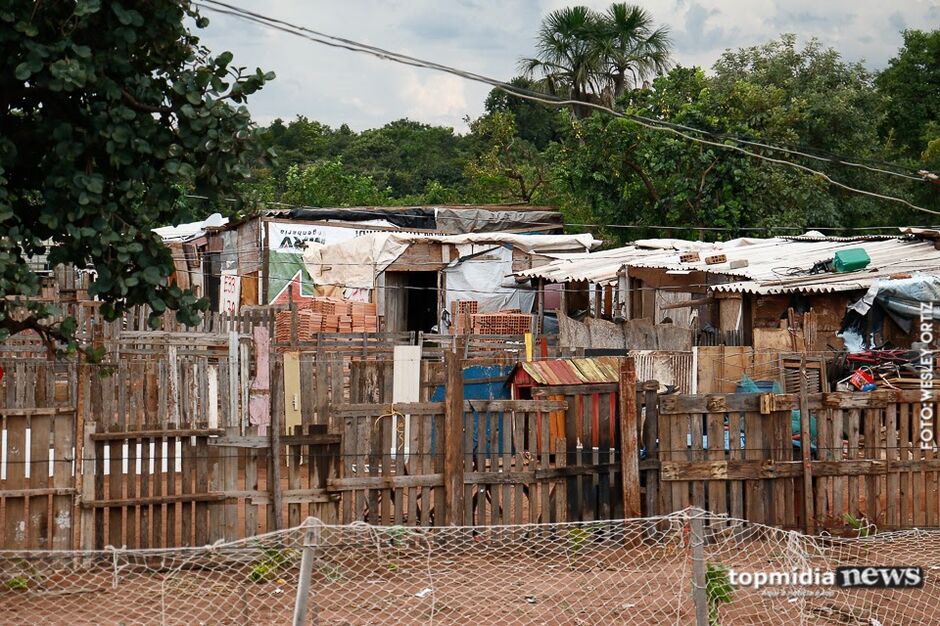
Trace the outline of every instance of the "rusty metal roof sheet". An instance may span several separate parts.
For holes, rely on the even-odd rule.
[[[620,270],[624,265],[647,257],[663,255],[668,251],[718,247],[722,244],[717,244],[671,239],[637,241],[633,245],[612,249],[586,253],[564,254],[553,255],[553,260],[537,267],[520,271],[514,274],[519,278],[541,278],[549,282],[557,283],[583,281],[595,284],[616,284]]]
[[[590,358],[555,359],[520,363],[520,367],[538,384],[551,386],[558,385],[573,385],[603,383],[615,383],[619,381],[619,372],[621,359],[617,357],[606,356]]]
[[[726,277],[727,282],[710,286],[717,291],[768,294],[799,292],[823,293],[866,289],[879,279],[914,273],[940,275],[940,250],[935,249],[934,242],[911,238],[871,239],[794,239],[774,238],[722,250],[728,261],[710,266],[704,262],[704,254],[699,262],[680,263],[678,253],[649,257],[632,262],[628,266],[664,269],[672,273],[699,272]],[[832,259],[837,251],[863,247],[872,261],[864,270],[848,273],[825,273],[809,274],[808,270],[818,262]],[[737,260],[747,261],[748,266],[731,269],[730,263]]]

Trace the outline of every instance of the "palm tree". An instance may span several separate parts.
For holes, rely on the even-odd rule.
[[[588,95],[598,88],[597,80],[605,69],[596,42],[601,28],[600,17],[596,12],[585,6],[573,6],[551,12],[543,20],[536,42],[536,58],[521,59],[520,66],[527,76],[539,77],[538,86],[550,94],[580,101],[588,101]]]
[[[624,3],[615,3],[610,6],[601,22],[601,32],[598,41],[607,71],[608,98],[611,104],[622,96],[629,86],[635,88],[648,78],[665,72],[669,69],[671,44],[668,27],[653,28],[653,20],[650,14],[641,7]]]
[[[630,87],[635,87],[648,77],[665,71],[669,65],[671,43],[666,26],[654,29],[652,17],[641,7],[614,2],[603,15],[585,6],[573,6],[551,12],[543,20],[536,42],[536,57],[523,59],[519,65],[527,76],[538,79],[537,85],[550,94],[584,102],[603,102],[610,105]],[[573,110],[580,117],[587,113],[589,109],[575,105]]]

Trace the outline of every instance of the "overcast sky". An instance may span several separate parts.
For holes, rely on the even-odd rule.
[[[376,127],[403,117],[465,131],[464,116],[480,116],[488,87],[449,75],[398,65],[361,54],[328,48],[285,33],[207,11],[211,24],[200,35],[212,51],[232,50],[237,65],[276,71],[277,79],[249,100],[253,117],[260,123],[303,115],[335,127],[345,122],[355,130]],[[343,0],[230,0],[238,6],[310,28],[502,79],[514,77],[519,57],[532,55],[534,37],[542,16],[552,10],[574,3],[561,0]],[[883,68],[901,45],[900,31],[906,28],[932,29],[940,26],[940,0],[660,0],[639,0],[659,24],[670,26],[677,63],[710,67],[723,50],[762,43],[788,31],[804,39],[815,36],[851,60],[863,60],[870,69]],[[600,10],[610,5],[609,1],[583,1]]]

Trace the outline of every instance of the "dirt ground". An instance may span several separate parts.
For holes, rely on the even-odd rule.
[[[553,625],[624,624],[650,625],[694,623],[689,548],[678,543],[560,550],[541,541],[489,545],[487,536],[474,536],[470,544],[410,543],[398,546],[345,539],[319,552],[312,580],[307,623],[341,626],[384,624],[525,624]],[[208,554],[184,560],[137,560],[99,561],[86,568],[78,564],[3,561],[0,624],[283,624],[291,621],[295,600],[299,552],[288,550],[285,560],[265,570],[266,551]],[[913,539],[896,546],[890,558],[879,550],[840,552],[838,565],[881,556],[880,564],[907,562],[923,566],[929,575],[923,590],[850,591],[826,588],[809,591],[832,594],[800,599],[792,594],[806,589],[776,588],[782,598],[749,589],[734,589],[730,603],[719,605],[720,625],[767,625],[803,623],[823,625],[935,625],[940,619],[940,558],[935,541],[919,544]],[[707,547],[706,560],[742,571],[758,571],[782,567],[780,540],[751,542],[729,547],[716,543]],[[810,565],[831,569],[833,560]]]

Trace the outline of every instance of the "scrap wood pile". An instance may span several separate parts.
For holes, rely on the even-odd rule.
[[[850,389],[868,391],[876,389],[920,389],[922,373],[936,366],[932,359],[927,362],[922,362],[922,353],[918,350],[895,350],[871,350],[846,354],[844,358],[849,375],[839,382],[839,386],[845,389]]]
[[[349,333],[378,332],[378,320],[375,303],[355,302],[337,298],[324,298],[304,300],[296,304],[296,316],[297,338],[298,342],[308,342],[313,340],[318,333]],[[291,342],[293,312],[289,311],[280,311],[275,316],[275,341],[279,343]]]

